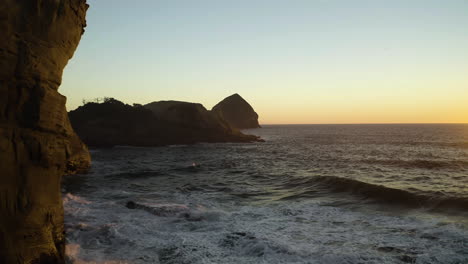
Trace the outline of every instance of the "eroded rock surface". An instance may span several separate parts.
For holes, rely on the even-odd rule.
[[[243,99],[240,95],[236,93],[224,99],[212,108],[212,112],[216,113],[226,120],[232,127],[239,129],[260,128],[258,120],[258,115],[249,103]]]
[[[60,182],[62,174],[84,171],[89,165],[90,159],[86,148],[72,130],[65,107],[66,98],[57,92],[64,67],[72,56],[84,31],[87,6],[86,0],[1,0],[0,8],[0,162],[0,263],[62,263],[64,259],[64,249],[65,243]]]

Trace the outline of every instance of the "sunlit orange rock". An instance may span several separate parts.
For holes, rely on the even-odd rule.
[[[89,166],[90,158],[86,147],[78,138],[71,128],[65,107],[66,98],[57,92],[64,68],[74,52],[84,31],[87,5],[85,0],[1,0],[0,5],[0,186],[0,263],[64,263],[65,242],[60,182],[63,174],[83,171]]]

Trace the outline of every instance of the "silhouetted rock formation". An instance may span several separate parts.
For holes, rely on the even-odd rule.
[[[68,113],[74,129],[83,141],[90,146],[101,147],[109,147],[117,145],[144,146],[158,146],[176,144],[191,144],[201,142],[248,142],[257,141],[258,137],[250,135],[245,135],[232,128],[223,120],[209,112],[200,104],[171,101],[154,102],[144,106],[131,106],[114,99],[110,99],[103,103],[88,103]]]
[[[212,108],[212,112],[216,113],[226,120],[232,127],[239,129],[260,128],[258,121],[258,115],[249,103],[243,99],[240,95],[236,93],[226,98],[220,102]]]
[[[61,176],[66,172],[76,172],[85,170],[89,165],[90,158],[86,148],[77,137],[70,126],[65,107],[66,98],[57,92],[61,79],[63,69],[73,54],[84,31],[87,6],[85,0],[1,0],[0,8],[0,162],[0,263],[63,263],[65,242],[61,193]]]
[[[190,127],[202,129],[209,129],[221,131],[227,133],[233,133],[233,130],[225,120],[207,110],[202,104],[177,101],[159,101],[145,105],[144,107],[150,110],[159,118],[168,122],[186,127]]]

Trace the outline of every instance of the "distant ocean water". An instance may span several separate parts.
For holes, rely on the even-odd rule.
[[[122,147],[92,150],[93,166],[90,174],[65,177],[63,188],[68,257],[71,263],[369,263],[468,263],[468,125],[432,125],[313,125],[267,126],[245,132],[261,136],[267,142],[247,144],[198,144],[150,148]],[[139,205],[135,210],[125,207],[129,200]]]

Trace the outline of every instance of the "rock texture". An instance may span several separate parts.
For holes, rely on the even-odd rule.
[[[144,146],[158,146],[176,144],[191,144],[201,142],[246,142],[259,141],[258,137],[250,135],[244,135],[236,129],[232,129],[224,120],[208,111],[200,104],[172,101],[155,102],[144,106],[139,105],[131,106],[114,99],[110,99],[103,103],[88,103],[69,113],[70,119],[74,129],[83,141],[90,146],[99,147],[109,147],[117,145]]]
[[[223,118],[233,127],[239,129],[260,128],[258,121],[258,115],[249,103],[243,99],[240,95],[236,93],[226,98],[220,102],[212,108],[212,112],[217,114]]]
[[[89,164],[89,154],[70,126],[65,107],[66,98],[57,92],[61,79],[63,69],[73,54],[84,31],[87,6],[86,0],[1,0],[0,8],[0,161],[0,263],[63,263],[65,243],[63,221],[63,213],[60,184],[62,174],[84,171]]]

